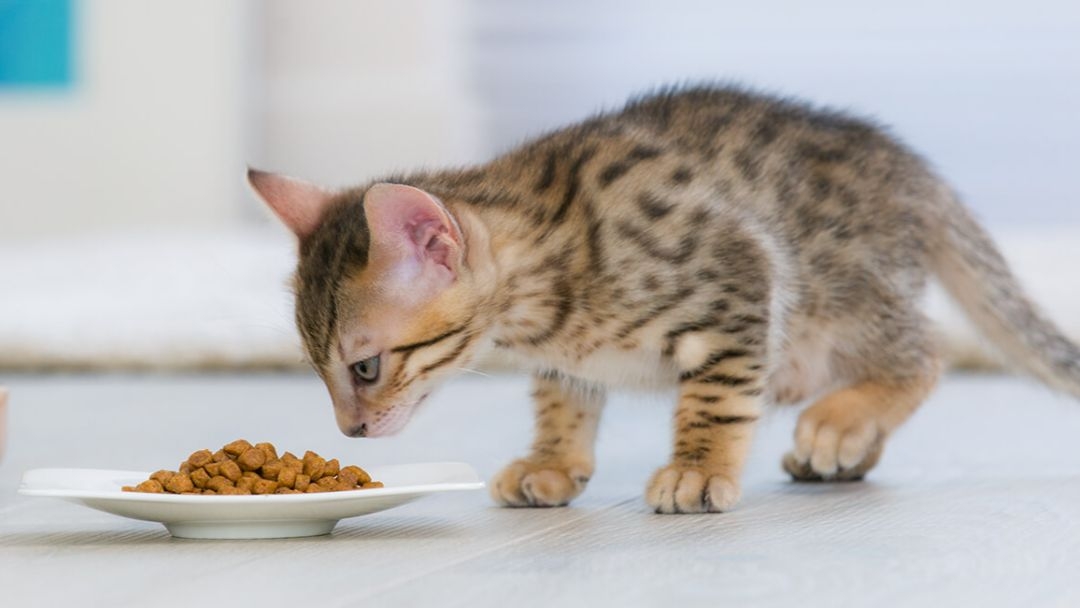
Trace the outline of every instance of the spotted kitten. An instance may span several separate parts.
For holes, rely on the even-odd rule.
[[[939,177],[917,156],[877,127],[846,115],[729,88],[700,87],[662,92],[631,101],[625,108],[549,134],[476,168],[398,176],[337,193],[275,174],[250,171],[249,182],[299,238],[300,256],[295,282],[297,323],[312,364],[330,390],[339,427],[350,437],[396,433],[436,385],[493,349],[534,369],[536,432],[530,455],[507,466],[490,485],[495,501],[510,506],[562,506],[582,492],[594,469],[594,441],[607,387],[678,387],[671,460],[647,483],[646,502],[659,513],[728,511],[740,497],[739,477],[762,405],[816,400],[801,415],[784,467],[796,480],[858,480],[878,462],[885,440],[926,398],[941,370],[939,347],[917,303],[928,274],[935,273],[988,336],[1020,366],[1054,387],[1080,397],[1080,350],[1028,301],[988,237]]]

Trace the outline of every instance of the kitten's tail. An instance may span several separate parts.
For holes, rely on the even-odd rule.
[[[963,205],[954,199],[942,206],[944,216],[943,231],[934,252],[935,271],[947,290],[986,337],[1002,350],[1009,360],[1053,388],[1080,398],[1080,347],[1071,341],[1029,300],[991,239]]]

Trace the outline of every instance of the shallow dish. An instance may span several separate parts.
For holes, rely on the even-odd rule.
[[[300,537],[328,534],[340,519],[368,514],[392,508],[433,493],[481,489],[484,485],[473,468],[463,463],[424,463],[367,468],[373,478],[383,482],[385,487],[362,490],[284,495],[207,496],[122,492],[121,486],[136,484],[150,475],[146,472],[87,469],[38,469],[25,472],[19,491],[21,495],[59,498],[120,516],[162,523],[173,536],[184,538],[239,539]]]

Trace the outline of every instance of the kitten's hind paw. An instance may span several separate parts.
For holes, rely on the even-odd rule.
[[[783,456],[782,467],[797,481],[859,481],[878,463],[883,445],[883,438],[873,420],[854,416],[851,411],[844,411],[816,405],[805,411],[797,424],[794,449]]]
[[[646,503],[658,513],[668,514],[679,513],[691,513],[722,512],[730,510],[739,500],[741,492],[738,482],[723,475],[711,474],[704,470],[669,465],[657,471],[649,482],[646,492]]]
[[[564,506],[583,491],[591,473],[591,468],[578,465],[563,465],[556,463],[540,463],[522,459],[514,462],[507,466],[494,477],[489,488],[492,497],[500,506],[519,507],[545,507]]]

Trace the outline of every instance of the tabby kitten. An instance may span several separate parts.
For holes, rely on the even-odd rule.
[[[582,492],[594,469],[594,439],[608,386],[678,387],[671,458],[649,481],[645,501],[660,514],[726,511],[738,501],[740,473],[762,405],[816,400],[798,418],[794,447],[782,465],[796,480],[857,480],[878,462],[885,440],[926,398],[941,370],[940,349],[917,303],[928,274],[935,273],[981,328],[1016,364],[1056,388],[1080,397],[1080,350],[1029,302],[991,241],[939,177],[920,158],[876,126],[841,114],[738,90],[707,87],[665,90],[632,101],[622,109],[546,135],[476,168],[399,175],[338,193],[274,174],[250,170],[249,182],[299,238],[299,263],[295,279],[297,323],[310,361],[329,388],[339,426],[350,437],[396,433],[437,384],[492,350],[523,362],[534,371],[536,430],[530,454],[506,467],[490,485],[494,500],[509,506],[562,506]]]

